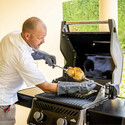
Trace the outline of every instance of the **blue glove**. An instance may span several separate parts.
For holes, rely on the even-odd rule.
[[[95,88],[96,86],[96,85],[93,80],[89,80],[91,81],[76,82],[66,82],[58,81],[57,94],[58,95],[62,95],[73,94],[78,93],[85,94],[89,92]]]
[[[48,53],[38,50],[33,49],[34,52],[31,54],[34,60],[38,60],[43,59],[47,62],[45,63],[48,64],[48,65],[53,67],[54,69],[54,65],[52,64],[56,64],[56,57],[52,55],[49,55]]]

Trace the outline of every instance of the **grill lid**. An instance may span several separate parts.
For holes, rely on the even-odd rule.
[[[69,25],[81,25],[96,24],[102,24],[102,21],[94,21],[94,23],[86,21],[80,22],[69,22],[71,23],[64,21],[62,23],[61,30],[60,49],[65,59],[65,64],[64,68],[66,68],[70,66],[75,67],[80,67],[84,72],[86,77],[89,78],[96,79],[105,80],[104,85],[106,85],[107,81],[112,83],[116,83],[120,84],[122,75],[123,59],[123,55],[118,38],[116,30],[115,22],[112,18],[107,21],[103,24],[107,23],[109,27],[109,31],[107,32],[72,32],[70,29]],[[63,77],[67,77],[65,73],[63,73]],[[99,83],[102,84],[101,80]]]

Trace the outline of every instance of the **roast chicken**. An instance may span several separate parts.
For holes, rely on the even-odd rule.
[[[76,67],[69,67],[67,71],[67,74],[71,77],[77,81],[80,81],[85,78],[84,72],[80,69],[82,68]]]

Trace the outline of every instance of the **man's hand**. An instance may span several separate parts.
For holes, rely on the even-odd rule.
[[[31,54],[34,60],[37,60],[44,59],[47,65],[48,64],[50,67],[51,65],[54,69],[54,65],[52,64],[56,64],[56,57],[47,53],[40,50],[37,50],[33,49],[33,53]]]
[[[44,58],[46,62],[46,64],[49,64],[47,65],[54,67],[52,68],[56,67],[52,64],[56,64],[56,57],[52,55],[44,55]]]

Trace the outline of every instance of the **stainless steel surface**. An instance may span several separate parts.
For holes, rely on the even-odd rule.
[[[95,20],[93,21],[67,21],[66,24],[69,25],[82,24],[108,24],[108,20]]]
[[[95,84],[99,86],[103,87],[105,86],[101,84],[94,81]],[[91,80],[85,77],[84,79],[88,81],[89,81]]]
[[[23,94],[27,96],[32,96],[33,98],[36,94],[43,93],[43,92],[40,88],[36,87],[33,87],[29,88],[23,89],[17,92],[20,94]]]
[[[54,66],[62,69],[65,71],[67,71],[67,69],[55,64],[53,64]]]

